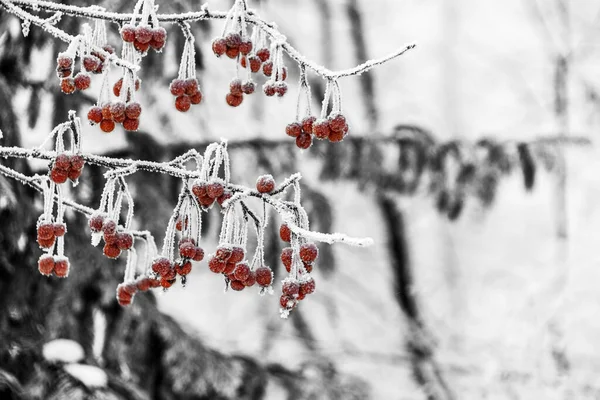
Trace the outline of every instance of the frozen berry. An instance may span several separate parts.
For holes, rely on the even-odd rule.
[[[288,296],[284,295],[283,294],[280,298],[280,306],[285,309],[288,309],[293,307],[294,303],[294,299]]]
[[[240,44],[239,45],[239,50],[241,54],[245,55],[249,54],[252,50],[253,46],[252,42],[248,40],[242,40]]]
[[[142,292],[148,291],[151,287],[151,283],[149,278],[143,278],[136,282],[137,291],[138,290]]]
[[[152,29],[148,26],[138,26],[135,30],[135,40],[140,43],[144,44],[148,43],[152,40],[153,36],[153,34]]]
[[[45,249],[50,249],[54,245],[55,241],[56,240],[54,236],[49,239],[42,239],[38,237],[37,240],[38,243],[40,248]]]
[[[218,199],[217,197],[217,202],[222,206],[224,202],[233,196],[231,192],[229,191],[225,191]]]
[[[187,261],[183,262],[182,262],[175,264],[175,272],[180,275],[184,276],[188,275],[191,271],[192,270],[192,266],[191,262]]]
[[[125,103],[121,102],[115,102],[110,105],[110,114],[115,121],[115,122],[119,122],[119,120],[124,120],[125,116],[125,111],[126,107]]]
[[[38,238],[45,239],[50,239],[54,237],[54,225],[50,223],[45,223],[40,225],[37,229],[37,234]]]
[[[309,263],[303,263],[304,269],[305,269],[307,273],[311,273],[313,269],[313,265]]]
[[[295,123],[288,124],[286,127],[286,134],[289,136],[294,137],[298,137],[302,132],[302,126],[297,122],[293,122]]]
[[[249,95],[255,92],[256,85],[251,81],[247,81],[243,83],[241,89],[243,93]]]
[[[64,154],[59,154],[56,158],[54,164],[56,168],[64,170],[68,170],[69,169],[71,165],[69,156],[63,153]]]
[[[112,244],[106,243],[103,249],[103,251],[104,255],[109,258],[114,259],[118,258],[122,252],[116,244]]]
[[[208,265],[210,270],[215,273],[221,273],[225,270],[226,266],[226,262],[216,257],[212,257],[209,261]]]
[[[196,247],[194,243],[190,242],[184,242],[179,245],[179,251],[180,257],[189,259],[193,259],[195,255],[196,251]]]
[[[261,67],[262,63],[261,59],[259,57],[255,56],[250,56],[249,58],[248,56],[248,61],[250,68],[251,72],[255,73],[259,71]]]
[[[239,96],[234,95],[230,93],[229,92],[226,96],[226,100],[227,104],[231,106],[231,107],[235,107],[239,106],[242,102],[243,101],[243,97],[241,95]]]
[[[57,66],[64,69],[71,68],[73,64],[73,58],[70,57],[60,53],[57,59]]]
[[[329,138],[328,136],[329,141],[333,143],[340,142],[343,140],[346,135],[347,134],[343,131],[330,131]]]
[[[70,158],[70,165],[71,169],[78,170],[82,170],[85,164],[85,162],[84,158],[80,155],[72,155]]]
[[[85,90],[89,88],[91,84],[91,77],[87,74],[83,72],[79,72],[74,78],[74,83],[77,90]]]
[[[325,119],[320,119],[316,121],[315,121],[313,125],[313,133],[317,138],[322,139],[326,139],[328,138],[330,133],[329,122]]]
[[[263,62],[266,62],[270,57],[270,53],[269,49],[265,48],[261,48],[263,49],[258,50],[256,54],[259,59]]]
[[[102,110],[99,106],[94,106],[89,109],[88,114],[87,116],[89,121],[96,124],[101,122],[102,120]]]
[[[270,97],[274,96],[277,92],[276,86],[273,84],[269,83],[265,83],[263,86],[263,90],[266,96]]]
[[[244,283],[238,280],[233,280],[230,282],[230,286],[232,290],[239,291],[243,290],[245,287]]]
[[[191,104],[200,104],[202,99],[202,93],[199,91],[197,92],[191,96],[189,96]]]
[[[172,95],[176,96],[180,96],[184,94],[185,94],[186,86],[185,81],[181,79],[175,79],[171,82],[170,87],[170,91]]]
[[[61,80],[61,91],[66,94],[70,94],[74,93],[76,89],[75,82],[73,78],[69,77],[70,78],[65,78]]]
[[[50,177],[52,181],[58,184],[61,184],[65,182],[68,178],[68,172],[64,170],[56,168],[53,168],[50,173]]]
[[[301,125],[302,125],[302,129],[304,133],[311,134],[313,133],[313,125],[316,120],[317,119],[313,116],[308,116],[303,119]]]
[[[132,248],[134,240],[133,236],[129,233],[122,232],[117,234],[117,239],[116,243],[119,249],[122,250],[128,250]]]
[[[300,294],[304,294],[305,295],[313,293],[315,290],[315,283],[314,279],[310,279],[308,280],[300,283],[299,292]]]
[[[236,96],[240,96],[243,94],[242,89],[242,81],[239,79],[235,79],[230,82],[230,92],[231,94]]]
[[[104,221],[104,217],[100,215],[93,215],[89,220],[89,226],[92,232],[96,233],[101,231]]]
[[[145,43],[143,43],[135,39],[134,44],[135,49],[142,53],[146,52],[149,48],[150,47],[150,43],[149,42]]]
[[[208,196],[207,191],[207,184],[200,182],[195,182],[192,187],[192,191],[195,196],[199,198],[201,197]]]
[[[204,256],[204,250],[200,247],[196,247],[195,252],[193,259],[195,261],[199,262],[203,260]]]
[[[38,269],[40,273],[47,276],[51,275],[54,269],[55,264],[54,259],[51,255],[45,254],[39,258],[38,263]]]
[[[70,77],[73,71],[70,68],[68,69],[57,68],[56,70],[57,74],[57,77],[63,79],[61,78],[65,78]]]
[[[123,128],[127,131],[137,131],[139,127],[139,119],[135,119],[125,118],[125,120],[123,122]]]
[[[165,41],[156,40],[153,38],[149,43],[150,46],[158,52],[162,51],[163,46],[164,48],[165,42]]]
[[[171,263],[168,258],[162,257],[161,257],[154,259],[154,260],[152,264],[152,271],[161,276],[163,276],[167,274],[171,268]]]
[[[277,72],[277,77],[275,77],[279,80],[285,81],[287,77],[287,69],[286,67],[282,67],[281,70],[281,76],[280,78],[278,70]]]
[[[288,87],[286,83],[281,81],[280,81],[275,84],[275,90],[277,94],[279,97],[283,97],[287,92],[288,91]]]
[[[291,271],[292,262],[293,258],[293,250],[291,247],[287,247],[282,250],[280,258],[288,273]]]
[[[227,44],[225,39],[221,38],[216,38],[212,43],[212,49],[214,53],[217,57],[219,57],[224,54],[227,50]]]
[[[90,55],[83,57],[83,66],[86,71],[91,72],[95,72],[101,62],[99,58],[95,56],[91,55]]]
[[[207,190],[206,188],[207,194],[208,196],[215,199],[219,197],[224,193],[224,189],[223,185],[219,182],[212,182],[207,185]]]
[[[333,131],[339,132],[343,131],[346,125],[346,119],[343,115],[339,113],[336,113],[329,116],[328,121],[330,130]]]
[[[151,30],[152,32],[152,39],[156,42],[160,42],[165,43],[166,41],[167,31],[162,27],[156,27]]]
[[[244,284],[244,286],[249,287],[253,286],[256,282],[256,275],[254,271],[251,271],[249,277],[243,282]]]
[[[64,278],[68,276],[70,265],[68,259],[62,257],[55,260],[54,270],[54,274],[58,277],[60,278]]]
[[[115,122],[112,120],[103,119],[100,124],[100,127],[103,132],[108,133],[112,132],[114,130],[115,126]]]
[[[197,79],[193,78],[190,78],[185,80],[185,93],[189,96],[193,95],[199,91],[199,85]]]
[[[229,246],[219,246],[216,251],[215,253],[215,257],[219,259],[224,261],[228,261],[232,254],[233,248]]]
[[[298,282],[293,281],[289,280],[286,280],[282,285],[282,293],[285,295],[292,297],[298,294],[299,292],[299,286]]]
[[[160,283],[163,288],[166,289],[170,288],[176,281],[175,279],[168,279],[162,278],[164,279],[161,279]]]
[[[236,279],[243,282],[244,281],[249,278],[251,270],[250,269],[247,263],[238,263],[235,268],[234,273]]]
[[[68,173],[68,179],[69,179],[74,182],[76,182],[79,178],[81,176],[81,172],[80,170],[70,169]]]
[[[280,228],[279,232],[281,240],[289,243],[291,240],[291,231],[287,224],[286,225],[285,223],[281,225]]]
[[[268,174],[267,175],[263,175],[258,178],[257,180],[256,187],[259,193],[269,193],[273,191],[275,187],[275,181],[272,175]]]
[[[176,98],[175,105],[176,109],[181,112],[186,112],[190,109],[191,105],[191,102],[189,96],[185,95],[181,95]]]
[[[256,273],[256,282],[261,286],[266,287],[271,285],[273,277],[273,273],[271,269],[268,267],[264,266],[259,268],[255,271]]]
[[[313,243],[306,243],[306,244],[301,245],[299,253],[301,260],[307,263],[311,263],[315,261],[318,256],[318,250],[317,246]]]
[[[262,67],[263,67],[263,73],[264,75],[269,77],[272,75],[273,69],[273,63],[270,61],[266,62],[265,62]]]
[[[179,217],[176,222],[176,226],[175,227],[177,231],[182,231],[184,228],[187,229],[188,228],[189,220],[187,216],[184,218]],[[185,227],[184,227],[184,220],[185,222]]]
[[[223,274],[228,275],[233,274],[235,270],[237,264],[232,262],[227,262],[226,265],[225,270],[224,268]]]
[[[237,58],[239,54],[239,50],[238,48],[234,48],[228,47],[225,53],[229,58],[233,59]]]
[[[55,223],[53,226],[53,235],[56,237],[61,237],[65,235],[67,229],[65,224],[63,223]]]
[[[115,221],[111,219],[105,219],[102,226],[102,230],[105,235],[110,235],[115,233],[117,229],[117,225]]]
[[[121,36],[124,42],[130,42],[128,43],[134,42],[136,34],[136,30],[135,30],[134,26],[133,26],[129,24],[125,24],[121,29]]]
[[[132,119],[138,119],[141,114],[142,109],[140,104],[136,102],[132,102],[127,104],[125,112],[127,118]]]
[[[240,45],[242,44],[242,40],[241,36],[237,33],[230,33],[225,37],[225,41],[228,48],[232,48],[239,49]]]
[[[227,259],[228,263],[238,263],[242,261],[244,259],[245,253],[243,248],[238,246],[234,246],[232,249],[231,254],[228,260]]]

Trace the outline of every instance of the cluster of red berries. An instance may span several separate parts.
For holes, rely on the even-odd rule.
[[[239,79],[235,79],[230,82],[230,92],[226,96],[226,100],[227,104],[233,107],[237,107],[242,103],[244,94],[249,95],[254,93],[256,87],[255,83],[250,80],[244,81],[243,82]]]
[[[208,264],[210,270],[217,274],[223,274],[227,279],[229,286],[232,290],[239,291],[257,284],[263,288],[271,285],[273,278],[273,271],[268,267],[262,266],[253,271],[245,260],[245,250],[241,247],[222,244],[216,249],[215,254],[210,256]]]
[[[341,142],[348,133],[348,125],[345,117],[340,113],[333,113],[326,119],[317,119],[313,116],[306,117],[301,121],[294,122],[286,126],[286,135],[296,138],[296,146],[302,149],[308,149],[312,144],[312,135],[321,140],[327,139],[331,142]]]
[[[135,48],[142,53],[146,52],[150,48],[152,48],[159,53],[165,45],[167,33],[165,29],[161,27],[157,27],[153,28],[147,25],[142,25],[135,27],[130,24],[126,24],[120,29],[121,36],[124,42],[133,43]]]
[[[313,264],[318,256],[318,247],[313,243],[306,243],[300,246],[299,255],[301,260],[307,273],[311,273],[313,269]],[[288,273],[290,272],[293,260],[293,251],[292,247],[285,247],[281,253],[281,260]],[[288,224],[282,224],[280,228],[280,238],[285,242],[290,243],[291,239],[291,231],[287,225]]]
[[[88,72],[95,74],[100,74],[104,71],[105,59],[104,55],[98,52],[93,51],[88,55],[84,56],[82,60],[83,68]],[[114,54],[114,48],[109,45],[103,46],[103,50],[110,54]]]
[[[112,259],[116,259],[120,256],[122,251],[128,250],[133,247],[134,239],[133,234],[120,230],[117,224],[114,220],[107,218],[100,214],[93,214],[89,220],[89,226],[92,233],[103,233],[103,239],[105,243],[103,250],[105,256]]]
[[[307,295],[313,293],[315,290],[315,280],[308,276],[307,278],[300,280],[287,279],[283,281],[282,288],[282,294],[280,298],[280,307],[288,312],[298,305],[299,301],[303,300]]]
[[[113,86],[113,92],[116,97],[120,97],[122,87],[123,83],[123,78],[120,78]],[[139,78],[136,78],[135,83],[135,91],[139,91],[141,82]],[[130,97],[130,92],[128,95],[128,100],[127,98],[128,102]]]
[[[57,155],[51,166],[50,175],[51,180],[57,184],[61,184],[65,182],[69,179],[73,182],[77,181],[81,175],[85,162],[82,156],[75,154],[69,155],[65,153],[62,153]]]
[[[160,257],[155,259],[152,264],[152,270],[157,276],[162,287],[166,289],[171,287],[176,281],[177,275],[180,275],[183,283],[185,283],[185,279],[192,269],[192,265],[191,261],[201,261],[204,257],[204,250],[196,245],[195,241],[191,238],[182,238],[179,244],[179,254],[181,259],[176,262],[171,262],[167,257]]]
[[[74,59],[61,53],[57,59],[57,66],[56,71],[58,76],[61,80],[61,91],[66,94],[71,94],[78,90],[85,90],[89,88],[91,84],[91,79],[90,75],[84,72],[80,72],[73,77],[73,69]]]
[[[50,249],[54,245],[57,238],[65,235],[66,231],[66,226],[64,223],[60,223],[40,222],[37,227],[37,242],[42,249]]]
[[[232,59],[236,59],[239,55],[246,56],[253,50],[253,44],[251,40],[244,40],[239,33],[230,33],[224,37],[216,38],[212,44],[212,49],[217,58],[224,54]]]
[[[199,204],[205,207],[210,207],[216,200],[221,206],[224,201],[232,197],[231,191],[225,190],[223,183],[217,180],[208,182],[196,181],[192,187],[192,192]]]
[[[70,264],[67,258],[62,256],[53,256],[49,254],[43,254],[38,261],[38,269],[40,273],[46,276],[54,275],[60,278],[64,278],[68,276]]]
[[[150,277],[144,276],[139,276],[134,282],[126,283],[122,283],[118,285],[117,290],[117,297],[118,303],[122,306],[126,306],[132,304],[133,298],[137,292],[143,292],[147,291],[152,288],[156,288],[160,286],[160,281],[156,279]]]
[[[287,69],[284,67],[281,68],[282,72],[280,77],[278,71],[273,71],[273,62],[269,61],[263,65],[263,72],[265,75],[270,77],[275,73],[274,81],[268,81],[263,87],[264,92],[266,96],[271,97],[275,95],[282,97],[287,93],[288,87],[285,81],[287,77]]]
[[[114,102],[101,106],[93,106],[88,112],[88,119],[91,124],[100,124],[100,129],[104,132],[108,133],[113,131],[115,127],[115,123],[121,123],[126,131],[136,131],[139,127],[139,120],[142,110],[141,105],[136,102],[122,103],[124,102]]]
[[[201,104],[202,96],[197,79],[193,78],[187,79],[174,79],[170,85],[170,91],[172,95],[176,97],[175,102],[176,109],[181,112],[185,112],[189,110],[192,104]]]

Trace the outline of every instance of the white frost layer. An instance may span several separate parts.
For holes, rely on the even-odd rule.
[[[80,364],[68,364],[64,366],[64,370],[76,379],[80,381],[89,388],[106,387],[108,382],[108,378],[105,372],[101,369],[97,367],[88,365]]]
[[[47,361],[54,362],[72,363],[81,361],[84,357],[84,351],[81,345],[73,340],[63,339],[57,339],[46,343],[43,347],[43,356]]]

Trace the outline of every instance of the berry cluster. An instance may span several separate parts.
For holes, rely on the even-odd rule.
[[[151,48],[160,53],[165,45],[167,33],[165,29],[159,26],[153,27],[147,24],[139,24],[137,27],[131,24],[124,24],[120,31],[121,37],[124,42],[133,44],[136,50],[138,50],[141,54],[147,52],[149,48]]]
[[[53,223],[45,221],[39,221],[37,228],[37,242],[42,249],[50,249],[55,245],[56,239],[65,235],[66,231],[66,225],[63,223]]]
[[[345,117],[340,113],[332,113],[328,118],[318,119],[312,116],[307,117],[300,121],[291,123],[286,126],[286,135],[296,138],[296,146],[302,149],[308,149],[312,144],[312,135],[318,139],[323,140],[327,139],[332,143],[342,141],[347,134],[349,128]]]
[[[246,56],[253,50],[253,44],[251,40],[243,39],[240,33],[232,32],[222,37],[220,37],[213,40],[212,45],[212,49],[217,58],[224,54],[228,56],[229,58],[234,59],[238,58],[241,53],[242,56]]]
[[[123,78],[120,78],[113,86],[113,92],[116,97],[120,97],[123,84]],[[139,91],[141,83],[140,79],[136,77],[135,84],[135,91]],[[128,99],[126,100],[130,101],[130,96],[128,93]]]
[[[83,67],[87,72],[95,74],[100,74],[104,72],[106,58],[101,52],[91,51],[90,54],[83,56],[82,63]],[[101,48],[109,54],[114,54],[114,49],[111,45],[106,45]]]
[[[85,162],[82,156],[75,154],[69,155],[65,153],[60,153],[53,162],[50,169],[50,177],[53,182],[57,184],[61,184],[65,182],[69,179],[73,182],[77,182],[77,181],[81,175]]]
[[[122,251],[130,250],[133,247],[134,239],[133,235],[121,229],[113,219],[108,218],[101,214],[93,214],[89,220],[89,226],[92,233],[102,233],[102,237],[105,243],[103,250],[105,256],[111,259],[116,259],[121,255]]]
[[[137,292],[143,292],[147,291],[152,288],[156,288],[160,286],[160,281],[151,277],[143,276],[139,276],[135,281],[127,283],[122,283],[118,285],[117,290],[117,297],[118,303],[122,306],[126,306],[132,304],[133,298]]]
[[[66,94],[71,94],[78,90],[82,91],[88,89],[91,84],[91,78],[89,74],[82,71],[78,73],[73,77],[73,69],[74,59],[64,54],[59,54],[57,61],[57,65],[56,69],[57,75],[61,80],[61,91]]]
[[[135,101],[127,103],[118,101],[116,102],[107,103],[101,106],[93,106],[88,112],[88,119],[91,124],[100,124],[100,129],[107,134],[113,131],[117,123],[121,123],[126,131],[136,131],[139,127],[139,120],[142,110],[141,105]]]
[[[173,96],[175,96],[175,106],[178,111],[185,112],[189,110],[192,104],[200,104],[202,99],[202,93],[199,87],[198,80],[195,78],[189,78],[187,79],[174,79],[170,85],[170,91]]]
[[[40,273],[46,276],[49,276],[53,274],[57,277],[64,278],[68,276],[70,265],[69,261],[66,257],[62,256],[55,256],[48,254],[43,254],[38,261],[38,269]]]
[[[254,93],[256,87],[255,83],[250,80],[243,81],[236,78],[230,82],[230,91],[226,96],[226,100],[227,104],[233,107],[237,107],[242,103],[244,94],[249,95]]]
[[[208,182],[204,182],[198,179],[192,186],[192,192],[200,205],[207,208],[211,206],[216,200],[221,206],[225,200],[226,200],[232,196],[231,192],[225,190],[223,182],[217,179],[214,179]]]
[[[287,135],[296,139],[296,146],[302,149],[308,149],[312,144],[313,126],[316,120],[316,118],[312,116],[308,116],[300,121],[289,124],[286,128],[286,133]]]

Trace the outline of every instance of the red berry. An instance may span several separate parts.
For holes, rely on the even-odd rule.
[[[95,72],[98,68],[101,62],[99,58],[93,55],[88,55],[83,58],[83,66],[86,71],[91,72]]]
[[[132,248],[134,240],[133,236],[129,233],[122,232],[117,234],[117,239],[116,243],[119,249],[122,250],[128,250]]]
[[[142,292],[148,291],[151,287],[151,283],[149,278],[144,278],[142,279],[141,279],[136,282],[136,289]]]
[[[224,261],[228,261],[232,254],[233,248],[228,246],[219,246],[216,251],[215,253],[215,257],[219,259]]]
[[[192,270],[192,266],[191,262],[187,261],[175,264],[175,269],[176,273],[182,276],[184,276],[188,275],[191,271]]]
[[[203,197],[208,195],[207,192],[207,184],[199,182],[197,182],[193,184],[192,189],[193,194],[197,197]]]
[[[54,259],[51,255],[45,254],[43,254],[38,260],[38,269],[40,273],[47,276],[51,275],[54,269],[55,264]]]
[[[311,134],[313,133],[313,125],[316,120],[317,119],[313,116],[308,116],[303,119],[301,125],[302,125],[302,129],[304,133]]]
[[[252,42],[249,40],[245,40],[247,41],[242,41],[239,46],[239,50],[241,54],[245,55],[249,54],[252,50],[253,46]]]
[[[256,282],[261,286],[265,287],[270,286],[272,282],[273,276],[272,270],[268,267],[264,266],[259,268],[255,271],[256,275]]]
[[[69,156],[63,153],[57,156],[54,163],[55,168],[66,170],[70,169],[71,165]]]
[[[230,93],[229,92],[226,96],[226,100],[227,104],[231,106],[231,107],[235,107],[239,106],[242,102],[243,101],[243,97],[241,95],[239,96],[234,95]]]
[[[136,30],[135,30],[134,26],[133,26],[129,24],[125,24],[121,29],[121,36],[124,42],[130,42],[128,43],[134,42],[136,34]]]
[[[102,110],[99,106],[94,106],[89,109],[88,114],[88,116],[87,114],[88,120],[92,123],[100,123],[102,120]]]
[[[125,111],[126,107],[125,103],[121,102],[116,102],[112,104],[111,104],[109,110],[110,108],[110,114],[115,121],[115,122],[119,122],[121,119],[120,123],[121,122],[125,119]]]
[[[65,78],[70,77],[73,71],[70,68],[66,69],[61,69],[57,67],[57,70],[56,70],[58,78]]]
[[[227,262],[226,265],[225,270],[224,268],[223,274],[228,275],[234,274],[233,273],[237,264],[232,262]],[[234,278],[233,276],[232,278]]]
[[[63,54],[59,54],[57,58],[57,67],[64,69],[71,68],[73,64],[73,58],[70,57]]]
[[[68,259],[62,257],[55,259],[54,269],[54,273],[57,277],[62,278],[63,278],[67,277],[69,272],[70,266]]]
[[[176,222],[176,226],[175,227],[177,231],[182,231],[184,228],[184,220],[185,220],[185,227],[187,230],[189,219],[188,221],[188,217],[186,215],[185,219],[181,218],[181,217],[178,218]]]
[[[122,291],[117,291],[117,300],[119,305],[124,307],[130,305],[134,297]]]
[[[285,280],[282,286],[282,293],[285,295],[292,297],[298,294],[299,292],[299,286],[298,282],[293,281],[289,280]]]
[[[70,78],[65,78],[61,80],[61,91],[66,94],[71,94],[75,92],[76,88],[74,79],[69,77]]]
[[[183,242],[185,243],[180,243],[179,247],[179,251],[180,257],[189,259],[193,259],[195,255],[196,251],[196,247],[194,243],[190,242]]]
[[[243,93],[242,88],[242,81],[239,79],[235,79],[230,82],[230,93],[233,95],[238,96],[242,96]]]
[[[163,27],[157,27],[152,29],[152,40],[159,42],[166,42],[167,32]]]
[[[146,52],[149,48],[150,47],[150,43],[145,43],[139,42],[137,39],[136,41],[135,39],[134,44],[135,49],[142,53]]]
[[[291,137],[298,137],[302,132],[302,126],[297,122],[293,122],[295,123],[288,124],[286,127],[286,134]]]
[[[141,114],[142,109],[140,104],[136,102],[131,102],[126,105],[126,108],[125,113],[127,118],[132,119],[138,119]]]
[[[103,249],[103,252],[106,257],[113,259],[115,259],[119,257],[121,253],[121,251],[117,245],[116,244],[112,244],[106,243]]]
[[[318,119],[313,125],[313,133],[317,138],[322,139],[326,139],[328,138],[330,133],[329,122],[325,119]]]
[[[58,184],[61,184],[65,182],[68,178],[68,172],[64,170],[56,168],[53,168],[50,173],[50,177],[52,181]]]
[[[230,286],[232,290],[239,291],[243,290],[245,287],[244,283],[238,280],[233,280],[230,282]]]
[[[346,135],[347,134],[343,131],[330,131],[329,138],[328,136],[329,141],[333,143],[340,142],[343,140]]]
[[[170,279],[162,279],[160,280],[160,284],[163,288],[167,289],[171,287],[175,282],[177,280],[173,279],[169,280]]]
[[[190,243],[194,245],[195,247],[196,243],[195,240],[193,238],[189,237],[184,237],[180,239],[179,244],[188,243]]]
[[[212,49],[214,53],[217,57],[219,57],[224,54],[227,50],[227,44],[224,38],[218,38],[213,41],[212,45]]]
[[[264,175],[260,176],[257,180],[256,187],[259,193],[269,193],[273,191],[275,187],[275,183],[274,179],[272,175],[268,174],[269,175]]]
[[[236,279],[243,282],[244,281],[249,278],[251,271],[247,263],[238,263],[235,268],[234,273]]]
[[[152,264],[152,271],[161,276],[163,276],[167,274],[171,268],[171,263],[168,258],[162,257],[161,257],[154,259],[154,260]]]
[[[301,245],[299,254],[302,261],[306,263],[311,263],[315,261],[318,256],[318,250],[317,246],[313,243],[306,243],[306,244]]]
[[[281,68],[281,76],[280,78],[278,72],[276,78],[277,79],[283,81],[285,81],[287,77],[287,69],[285,66]]]
[[[242,39],[241,36],[237,33],[230,33],[225,37],[225,41],[228,48],[240,49],[239,48],[242,43]]]
[[[148,26],[138,26],[135,30],[135,40],[140,43],[145,44],[149,43],[152,39],[153,38],[153,34],[152,29]]]
[[[256,282],[256,275],[254,271],[251,271],[249,277],[243,282],[244,286],[249,287],[253,286]]]
[[[253,81],[247,81],[243,83],[241,88],[243,93],[246,94],[250,95],[250,94],[254,93],[256,86]]]
[[[89,226],[91,230],[91,231],[96,233],[101,231],[104,223],[104,217],[101,215],[92,215],[90,219],[89,220]]]
[[[241,262],[244,258],[245,254],[245,252],[243,248],[238,246],[234,246],[232,249],[231,254],[228,260],[228,263],[237,263]]]
[[[259,59],[263,62],[266,62],[270,57],[270,53],[269,49],[265,48],[261,48],[263,49],[258,50],[256,54]]]
[[[280,306],[285,309],[288,309],[293,308],[294,304],[294,299],[285,295],[282,295],[280,298]]]
[[[226,262],[218,258],[213,256],[209,261],[208,265],[210,270],[215,273],[221,273],[225,270],[226,266]]]
[[[342,132],[344,129],[346,125],[346,119],[343,115],[339,113],[335,113],[335,114],[330,115],[328,119],[329,127],[331,131]]]
[[[197,92],[191,96],[189,96],[191,104],[200,104],[202,99],[202,93],[199,91]]]
[[[112,132],[114,130],[115,126],[115,122],[112,120],[103,119],[100,124],[100,127],[103,132],[108,133]]]
[[[54,236],[49,239],[42,239],[38,237],[37,239],[38,245],[39,243],[40,248],[45,249],[51,249],[55,242],[55,238]]]
[[[264,75],[269,77],[272,75],[273,69],[273,62],[269,61],[267,62],[265,62],[262,67],[263,67],[263,73]]]
[[[79,72],[74,78],[74,83],[76,87],[77,90],[85,90],[89,88],[91,84],[91,77],[87,74],[83,72]]]
[[[255,56],[252,56],[248,57],[248,64],[249,62],[251,72],[255,73],[259,71],[261,67],[262,63],[261,59],[259,57]]]
[[[282,250],[280,258],[288,273],[291,271],[292,262],[293,258],[293,250],[291,247],[287,247]]]
[[[54,225],[50,223],[45,223],[40,225],[37,229],[37,234],[38,238],[45,239],[45,240],[52,239],[54,236]]]
[[[195,261],[199,262],[203,260],[204,256],[204,250],[200,247],[196,247],[195,252],[193,259]]]
[[[279,234],[282,241],[290,243],[291,241],[291,231],[287,224],[286,225],[285,223],[280,226]]]
[[[160,52],[164,46],[165,45],[165,41],[163,41],[155,40],[154,38],[149,42],[149,46],[156,50],[154,51]]]
[[[224,194],[224,189],[223,185],[219,182],[208,183],[206,191],[208,196],[214,199],[218,198],[219,197]]]
[[[81,171],[85,164],[85,161],[83,157],[79,155],[72,155],[70,158],[70,165],[71,169]]]
[[[239,53],[239,49],[237,48],[232,48],[228,47],[225,53],[229,58],[234,59],[238,57]]]
[[[191,102],[189,96],[185,95],[181,95],[176,98],[175,105],[176,109],[181,112],[186,112],[190,109],[191,105]]]
[[[102,230],[105,235],[110,235],[115,234],[117,229],[117,225],[115,221],[111,219],[105,219],[102,226]]]
[[[114,54],[115,53],[115,49],[110,45],[106,44],[108,45],[103,46],[103,50],[110,54]]]
[[[70,169],[68,173],[68,179],[69,179],[74,182],[78,180],[81,175],[81,171],[80,170]]]
[[[139,119],[134,119],[126,118],[123,122],[123,126],[126,131],[137,131],[139,127]]]
[[[112,120],[111,106],[110,102],[109,104],[104,104],[106,105],[102,106],[102,116],[104,120]]]
[[[193,95],[199,91],[199,85],[197,79],[193,78],[190,78],[185,80],[185,92],[188,96],[192,96]]]
[[[287,84],[284,82],[280,81],[275,83],[275,90],[277,94],[279,97],[283,97],[287,92],[288,88]]]
[[[177,97],[182,95],[185,94],[186,86],[185,81],[181,79],[175,79],[171,82],[170,86],[170,90],[171,94]]]
[[[315,283],[314,279],[310,279],[308,280],[300,283],[299,292],[299,294],[304,295],[310,294],[314,292],[315,290]]]
[[[53,226],[53,235],[56,237],[61,237],[65,235],[67,229],[65,224],[63,223],[55,223]]]
[[[227,191],[223,193],[223,195],[218,198],[217,201],[219,204],[220,205],[222,206],[223,202],[224,202],[228,199],[232,197],[233,195],[231,192]]]
[[[266,83],[263,86],[263,90],[266,96],[270,97],[274,96],[277,92],[276,86],[274,84]]]

